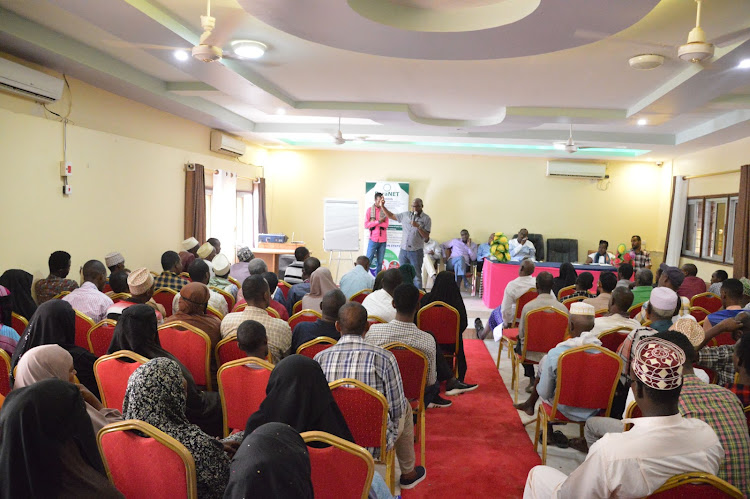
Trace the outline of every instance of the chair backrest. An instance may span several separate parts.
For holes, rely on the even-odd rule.
[[[319,336],[319,337],[304,343],[297,348],[296,353],[303,355],[312,359],[320,352],[336,344],[336,340],[332,338],[324,336]]]
[[[735,341],[731,332],[725,332],[719,334],[713,338],[711,345],[713,346],[726,345],[735,345],[736,341]]]
[[[180,277],[187,280],[188,282],[192,282],[192,280],[188,272],[183,272],[179,274],[179,278]]]
[[[391,352],[395,357],[398,364],[402,380],[405,397],[409,400],[418,400],[421,405],[424,401],[424,392],[426,384],[428,371],[428,360],[422,352],[402,343],[395,342],[384,345],[383,348]]]
[[[174,296],[178,294],[176,290],[169,288],[161,288],[156,290],[153,294],[153,298],[155,302],[163,306],[166,313],[165,317],[169,317],[173,314],[173,310],[172,303],[173,305]]]
[[[104,319],[90,328],[87,334],[87,338],[88,350],[96,356],[99,357],[106,355],[113,338],[114,332],[116,325],[116,321],[108,319]]]
[[[133,296],[129,293],[116,293],[111,296],[111,300],[112,299],[114,303],[121,301],[130,299]]]
[[[286,300],[290,289],[291,289],[291,285],[285,281],[283,280],[279,280],[277,286],[281,291],[285,300]]]
[[[105,294],[111,291],[113,291],[109,282],[106,282],[103,288],[102,289],[102,293],[106,293]]]
[[[226,363],[220,367],[217,374],[217,378],[223,413],[224,435],[228,436],[231,429],[244,429],[250,415],[257,411],[266,396],[266,388],[273,366],[267,361],[253,357],[246,357]]]
[[[600,309],[595,312],[595,318],[603,317],[605,315],[610,311],[607,309]]]
[[[221,312],[214,308],[210,306],[207,306],[206,311],[206,313],[212,315],[220,320],[223,320],[224,316]]]
[[[247,356],[239,347],[236,335],[229,335],[217,343],[215,350],[215,354],[217,362],[216,366],[220,366],[229,362],[246,357]]]
[[[442,301],[435,301],[421,308],[417,314],[417,326],[420,330],[431,332],[434,336],[437,344],[453,345],[453,351],[444,353],[451,354],[455,354],[458,350],[459,337],[461,333],[460,329],[460,316],[458,311],[453,307]]]
[[[211,286],[210,289],[218,293],[223,297],[227,304],[227,310],[231,311],[233,308],[235,303],[235,299],[231,294],[220,288]]]
[[[629,333],[632,329],[625,327],[616,327],[604,331],[598,335],[598,337],[602,343],[602,346],[613,352],[617,352],[617,350],[627,337]]]
[[[689,310],[690,314],[695,318],[697,322],[701,323],[710,313],[709,311],[702,307],[698,306],[691,306]]]
[[[298,313],[298,312],[302,311],[302,300],[298,300],[293,306],[293,307],[292,311],[293,315]]]
[[[289,318],[288,323],[290,327],[293,331],[297,324],[304,322],[314,322],[321,318],[322,318],[321,314],[313,310],[305,309],[307,310],[302,310],[294,314]]]
[[[641,312],[643,305],[643,303],[642,303],[631,306],[628,310],[628,314],[631,319],[633,319]]]
[[[191,373],[197,385],[206,387],[208,391],[212,391],[212,383],[210,369],[211,341],[207,334],[198,328],[181,321],[176,321],[158,326],[159,341],[162,347],[174,355]]]
[[[642,411],[635,401],[633,401],[627,406],[625,413],[624,418],[629,419],[639,418],[643,416]]]
[[[744,498],[743,493],[738,489],[727,482],[711,474],[700,472],[692,472],[678,475],[671,478],[652,494],[647,498],[660,499],[673,499],[696,498],[707,499]]]
[[[582,295],[570,298],[566,298],[562,303],[569,311],[570,309],[572,304],[578,302],[583,301],[587,297]]]
[[[266,308],[266,311],[269,316],[275,318],[280,319],[280,315],[278,311],[276,311],[272,306],[271,308],[270,306]]]
[[[101,401],[105,408],[106,407],[123,411],[123,403],[128,381],[131,374],[140,366],[148,362],[148,359],[138,354],[128,350],[122,350],[100,357],[94,364],[94,372],[99,390]]]
[[[547,240],[547,262],[572,263],[578,261],[578,239],[560,239],[552,238]]]
[[[327,444],[327,447],[308,447],[311,466],[311,475],[314,493],[314,497],[318,499],[336,499],[343,497],[367,499],[374,473],[374,460],[367,450],[357,445],[329,433],[317,431],[310,431],[299,434],[306,443],[317,442]]]
[[[716,312],[722,308],[722,303],[720,297],[710,292],[700,293],[693,296],[690,300],[690,306],[693,307],[693,306],[700,307],[706,310],[710,313]]]
[[[608,417],[614,395],[622,370],[622,359],[612,351],[597,345],[585,345],[572,348],[562,353],[558,359],[556,387],[552,413],[553,418],[558,404],[590,409],[599,409],[602,416]]]
[[[23,334],[25,329],[28,325],[28,321],[26,318],[15,312],[12,312],[12,317],[11,326],[21,337]]]
[[[367,319],[368,324],[368,328],[371,326],[375,324],[381,324],[386,323],[386,321],[379,317],[375,316],[368,316]]]
[[[363,290],[358,292],[353,295],[348,299],[351,301],[356,302],[362,304],[364,300],[369,294],[373,292],[373,290],[371,289],[365,289]]]
[[[563,300],[565,297],[570,295],[574,293],[576,288],[575,284],[570,286],[564,287],[560,289],[557,296],[559,300]]]
[[[531,288],[528,290],[516,300],[515,315],[513,325],[516,326],[521,317],[523,308],[526,304],[538,297],[538,292],[535,288]]]
[[[522,350],[522,357],[525,358],[527,351],[538,352],[547,352],[563,340],[568,330],[568,314],[550,306],[530,310],[525,316],[524,331]]]
[[[247,303],[243,301],[244,302],[238,303],[232,310],[231,308],[231,312],[239,312],[247,308],[248,304]]]
[[[383,450],[387,448],[386,432],[388,421],[388,402],[381,393],[356,379],[344,378],[329,383],[332,395],[341,411],[357,445],[364,447],[370,447],[381,448],[381,460],[386,456]]]
[[[88,332],[95,324],[91,318],[82,312],[75,310],[75,345],[85,349],[89,349],[88,340]]]
[[[231,276],[227,276],[227,279],[239,289],[241,289],[241,283],[235,278]]]
[[[71,293],[71,291],[63,291],[59,293],[51,298],[52,299],[61,299],[65,296]]]
[[[4,350],[0,349],[0,395],[5,396],[10,392],[11,388],[10,383],[11,363],[11,359],[9,355]]]
[[[150,499],[197,498],[197,479],[195,463],[191,453],[177,440],[147,423],[137,420],[127,420],[105,426],[98,434],[97,440],[101,456],[109,479],[122,494],[129,499]]]

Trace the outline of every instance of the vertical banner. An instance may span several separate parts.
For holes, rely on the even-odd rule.
[[[385,206],[394,214],[410,210],[409,191],[409,182],[375,181],[365,183],[364,210],[363,216],[366,214],[366,210],[374,205],[374,196],[376,192],[382,193],[385,199]],[[401,240],[402,230],[401,224],[391,219],[387,232],[387,241],[384,262],[384,269],[398,266],[398,257]],[[370,231],[363,226],[363,248],[367,249]],[[377,274],[381,269],[375,269],[376,262],[372,260],[370,269],[373,274]]]

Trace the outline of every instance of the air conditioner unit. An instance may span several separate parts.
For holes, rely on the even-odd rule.
[[[30,98],[38,102],[49,103],[59,100],[62,96],[64,82],[63,80],[29,68],[6,59],[0,58],[0,90]]]
[[[240,156],[244,155],[246,151],[246,147],[245,143],[228,135],[218,130],[212,130],[210,140],[210,149],[215,152],[235,156]]]
[[[602,163],[579,162],[571,161],[547,161],[547,176],[555,177],[584,178],[600,179],[607,178],[606,171],[606,165]]]

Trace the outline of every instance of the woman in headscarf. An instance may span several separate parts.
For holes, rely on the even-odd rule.
[[[19,341],[21,336],[12,328],[12,300],[10,292],[7,288],[0,286],[0,349],[3,349],[11,358]]]
[[[28,320],[30,320],[37,308],[31,293],[31,289],[33,277],[30,273],[19,269],[9,269],[0,276],[0,284],[10,291],[12,306],[12,311],[22,316]]]
[[[202,392],[197,389],[194,379],[188,369],[183,365],[170,353],[161,347],[159,340],[156,315],[153,308],[143,304],[129,306],[124,310],[116,326],[108,354],[121,350],[129,350],[139,354],[149,359],[164,357],[174,360],[178,365],[187,383],[187,404],[186,413],[189,420],[200,427],[209,434],[217,436],[222,434],[223,428],[221,405],[218,392]]]
[[[325,267],[320,267],[313,272],[310,278],[310,293],[302,297],[302,309],[307,309],[317,311],[321,311],[321,301],[326,293],[337,288],[329,269]]]
[[[41,345],[28,350],[18,363],[15,379],[14,389],[22,388],[43,380],[53,378],[74,383],[75,370],[72,356],[65,349],[58,345]],[[78,385],[95,433],[108,424],[124,420],[119,410],[105,408],[97,398],[82,385]]]
[[[202,499],[222,497],[229,475],[229,458],[225,452],[223,444],[202,431],[197,425],[191,424],[186,416],[186,380],[183,376],[180,366],[176,361],[162,357],[153,359],[136,369],[129,379],[123,404],[123,410],[127,419],[137,419],[145,422],[164,432],[184,445],[192,455],[196,465],[198,497]]]
[[[457,356],[458,380],[463,383],[467,369],[467,365],[463,345],[463,333],[467,327],[468,323],[467,315],[465,305],[459,289],[456,283],[454,273],[449,271],[443,271],[438,273],[431,291],[424,296],[421,301],[421,308],[435,301],[441,301],[451,306],[457,310],[459,314],[459,348]],[[439,344],[444,351],[452,352],[455,347],[451,344]]]
[[[24,354],[31,349],[40,345],[57,344],[67,351],[73,358],[73,362],[79,381],[98,398],[100,396],[93,370],[93,365],[97,358],[94,354],[85,349],[75,345],[75,313],[70,303],[62,300],[50,300],[40,305],[22,335],[11,360],[11,372],[15,368]]]
[[[0,412],[0,487],[0,497],[9,498],[122,498],[122,494],[108,481],[98,449],[90,420],[87,414],[81,394],[75,385],[56,379],[48,379],[10,392]]]
[[[403,283],[413,284],[415,278],[417,274],[415,267],[409,263],[399,266],[399,271],[402,273]]]
[[[231,463],[229,482],[223,497],[230,499],[236,498],[271,499],[283,498],[310,499],[314,497],[311,475],[310,459],[306,444],[295,429],[283,423],[272,422],[259,427],[245,438]]]
[[[553,280],[553,286],[552,290],[555,296],[557,297],[560,290],[566,287],[571,286],[576,284],[577,277],[577,273],[574,267],[571,263],[566,262],[561,264],[560,269],[559,277],[555,277]]]

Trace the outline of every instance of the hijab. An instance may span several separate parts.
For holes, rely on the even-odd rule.
[[[232,461],[230,468],[230,479],[223,497],[231,499],[251,497],[255,499],[300,498],[305,499],[314,497],[311,475],[311,465],[308,451],[304,441],[295,429],[282,423],[273,422],[262,425],[250,434],[246,436]]]
[[[256,412],[249,417],[245,430],[247,436],[257,428],[269,422],[278,422],[290,425],[298,432],[313,431],[324,431],[353,442],[355,442],[344,418],[331,394],[327,380],[319,363],[302,355],[295,354],[284,359],[276,365],[271,373],[266,389],[266,397]]]
[[[32,296],[31,291],[33,276],[28,272],[18,269],[9,269],[0,276],[0,284],[9,290],[13,309],[11,310],[29,320],[30,320],[37,308]]]
[[[382,289],[382,283],[385,273],[385,271],[381,271],[376,275],[373,287],[373,291],[378,291],[376,290]]]
[[[302,308],[318,311],[321,310],[321,302],[324,295],[328,292],[337,288],[329,269],[325,267],[320,267],[313,272],[310,278],[310,293],[302,297]]]
[[[436,301],[442,301],[453,307],[459,312],[460,320],[460,331],[464,331],[468,324],[466,309],[459,289],[455,279],[455,273],[448,271],[443,271],[438,273],[431,291],[422,298],[421,303],[422,307]]]
[[[206,309],[210,296],[209,288],[204,284],[197,282],[193,282],[183,286],[179,293],[179,302],[178,311],[171,316],[165,319],[165,323],[176,321],[183,321],[198,328],[207,333],[210,338],[214,341],[221,338],[220,330],[221,320],[212,315],[206,314]]]
[[[123,497],[116,489],[108,482],[97,446],[93,430],[86,412],[82,397],[76,385],[57,379],[46,379],[27,387],[11,390],[0,413],[0,477],[0,497]]]
[[[553,286],[552,290],[556,297],[560,290],[566,287],[571,286],[576,284],[577,277],[577,273],[573,265],[569,262],[561,263],[559,277],[555,277],[553,280]]]
[[[402,265],[398,267],[403,279],[403,283],[413,284],[412,283],[417,274],[415,267],[409,263]]]
[[[3,324],[7,326],[12,327],[12,310],[13,312],[12,299],[11,294],[9,290],[3,286],[0,286],[0,324]]]
[[[168,434],[184,445],[194,458],[196,466],[198,489],[198,498],[220,497],[227,483],[229,471],[229,459],[224,452],[222,444],[205,433],[196,425],[190,423],[186,415],[187,397],[183,384],[184,378],[179,364],[170,358],[158,357],[137,368],[129,378],[122,409],[127,419],[137,419],[145,422]]]

